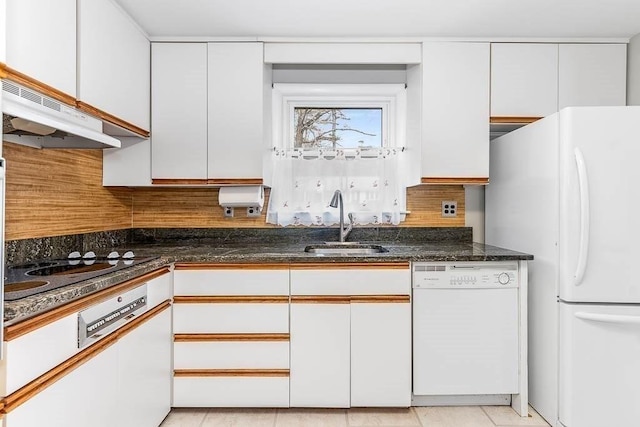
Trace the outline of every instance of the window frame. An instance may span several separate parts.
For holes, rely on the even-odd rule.
[[[295,124],[294,115],[295,108],[382,108],[382,148],[403,148],[406,140],[406,86],[402,84],[293,84],[284,83],[273,85],[272,109],[273,135],[274,150],[294,150],[295,142],[295,135],[294,128]]]

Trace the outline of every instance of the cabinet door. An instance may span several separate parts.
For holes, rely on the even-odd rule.
[[[405,303],[368,302],[351,304],[351,406],[371,407],[380,406],[407,407],[411,405],[411,307],[408,296]]]
[[[165,309],[120,339],[118,343],[119,360],[118,373],[119,387],[118,400],[118,422],[113,425],[137,427],[153,427],[158,426],[170,411],[171,403],[172,364],[171,355],[172,351],[171,310]]]
[[[621,106],[626,105],[626,44],[561,44],[559,48],[559,109],[570,106]]]
[[[262,165],[264,153],[268,147],[265,143],[266,129],[264,115],[272,107],[266,104],[265,90],[271,88],[271,80],[263,60],[263,43],[209,43],[208,60],[209,65],[208,94],[209,123],[208,136],[209,145],[208,160],[208,177],[213,179],[218,178],[262,178]]]
[[[72,97],[76,97],[76,0],[60,0],[56,1],[42,0],[11,0],[6,2],[6,65]]]
[[[152,152],[152,178],[165,179],[207,179],[207,43],[152,43],[152,104],[151,142]]]
[[[491,48],[491,116],[530,117],[542,117],[556,112],[558,105],[558,44],[512,43],[492,43]]]
[[[117,4],[111,0],[78,0],[78,99],[90,105],[146,130],[149,130],[150,104],[150,44],[147,38]]]
[[[488,43],[427,42],[423,44],[423,95],[422,176],[429,178],[487,178],[489,174],[489,66],[490,51]]]
[[[342,303],[327,304],[319,301],[315,302],[299,303],[292,296],[291,313],[291,322],[290,397],[290,407],[350,407],[350,309],[347,297]]]
[[[118,393],[117,369],[118,359],[117,345],[112,345],[72,371],[67,375],[31,398],[5,415],[4,427],[83,427],[87,426],[96,427],[111,427],[119,424],[116,419],[119,409],[116,404]]]

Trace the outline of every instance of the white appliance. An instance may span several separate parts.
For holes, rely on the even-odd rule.
[[[640,182],[640,107],[576,107],[568,108],[492,141],[490,155],[490,183],[486,190],[486,243],[533,254],[535,258],[529,265],[529,402],[552,425],[569,427],[638,426],[640,422],[640,297],[640,285],[635,275],[640,256],[640,247],[637,242],[640,204],[638,189]]]
[[[446,400],[444,396],[458,396],[503,395],[488,403],[511,404],[511,394],[519,394],[519,327],[518,262],[421,262],[413,264],[413,385],[414,402],[418,396],[431,397],[424,404],[452,404],[453,400]]]
[[[117,148],[121,146],[120,140],[103,133],[103,125],[102,121],[79,110],[42,95],[30,89],[7,80],[2,81],[3,140],[15,143],[41,148]]]

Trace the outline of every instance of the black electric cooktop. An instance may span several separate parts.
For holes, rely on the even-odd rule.
[[[89,256],[63,259],[51,259],[36,261],[24,264],[5,267],[4,300],[11,301],[69,285],[123,269],[154,259],[156,257],[137,258],[131,253],[127,253],[127,258],[110,254],[110,258]]]

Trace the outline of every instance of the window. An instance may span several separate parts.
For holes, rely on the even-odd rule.
[[[283,225],[330,225],[338,222],[338,210],[328,206],[334,190],[341,189],[345,205],[345,212],[352,213],[358,224],[398,224],[404,217],[406,206],[406,189],[402,175],[398,172],[405,157],[404,148],[406,129],[405,108],[405,86],[396,84],[338,85],[306,84],[276,84],[273,90],[273,174],[267,221]]]
[[[347,148],[377,148],[382,147],[382,108],[330,108],[294,107],[294,148],[328,148],[332,149]]]

